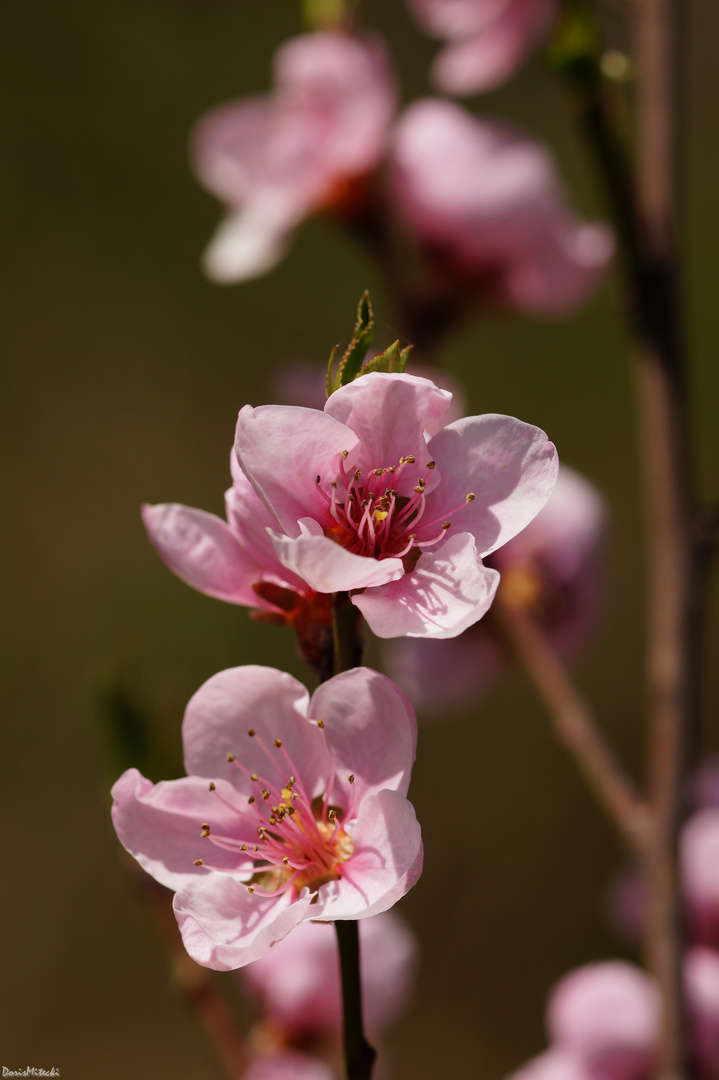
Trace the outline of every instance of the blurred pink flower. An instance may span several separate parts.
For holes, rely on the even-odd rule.
[[[271,1054],[254,1058],[242,1074],[241,1080],[337,1080],[336,1074],[325,1062],[311,1055],[292,1050],[281,1050]]]
[[[428,439],[451,403],[451,395],[427,380],[407,375],[370,373],[332,393],[323,412],[288,406],[245,406],[239,414],[235,446],[241,468],[278,524],[266,532],[282,566],[321,594],[347,590],[377,636],[453,637],[479,619],[491,604],[499,577],[496,571],[486,568],[480,560],[524,528],[543,506],[555,485],[557,453],[542,431],[515,419],[491,414],[464,418],[444,427]]]
[[[501,573],[499,590],[515,604],[532,611],[562,655],[571,656],[581,649],[595,628],[601,605],[604,554],[607,532],[607,509],[604,501],[596,487],[569,467],[560,464],[556,486],[546,505],[524,530],[490,556],[487,563]],[[450,641],[399,640],[387,646],[387,665],[392,676],[407,692],[415,704],[431,711],[442,710],[486,689],[510,661],[501,639],[486,621]]]
[[[562,1047],[554,1046],[531,1059],[509,1076],[506,1080],[595,1080],[581,1058]]]
[[[557,13],[557,0],[407,0],[422,29],[448,43],[436,59],[432,68],[432,80],[440,90],[449,94],[466,95],[491,89],[506,81],[522,63],[527,55],[545,35]]]
[[[689,950],[685,958],[684,975],[689,1015],[689,1033],[691,1049],[702,1077],[713,1080],[719,1075],[719,953],[709,948],[698,946]]]
[[[349,210],[356,199],[363,200],[362,182],[383,156],[387,134],[395,109],[395,88],[383,48],[377,41],[365,41],[340,33],[327,32],[295,37],[280,48],[274,59],[275,88],[270,95],[248,98],[214,109],[197,124],[192,140],[192,156],[199,181],[230,209],[203,257],[207,275],[217,282],[230,282],[256,277],[272,269],[284,255],[295,229],[307,215],[322,208]]]
[[[499,124],[479,121],[454,103],[428,97],[412,104],[400,117],[394,129],[390,152],[389,197],[399,217],[437,268],[438,276],[467,292],[467,302],[485,302],[548,314],[565,312],[585,300],[597,286],[613,252],[613,239],[607,227],[583,223],[569,208],[551,157],[544,147]]]
[[[599,1080],[641,1080],[650,1070],[660,1032],[660,999],[652,980],[641,969],[623,961],[605,961],[584,966],[573,971],[560,980],[551,993],[547,1010],[547,1025],[550,1037],[556,1046],[577,1056],[585,1065],[589,1074]]]
[[[267,956],[242,969],[242,981],[259,1001],[265,1017],[278,1026],[289,1040],[303,1040],[310,1036],[339,1034],[342,1026],[342,1002],[336,937],[330,925],[306,921],[291,935],[275,946]],[[401,918],[391,911],[362,921],[359,925],[362,971],[362,987],[365,1025],[373,1038],[397,1019],[406,1008],[412,991],[417,967],[417,943],[415,937]]]
[[[114,785],[113,823],[123,845],[155,879],[175,891],[174,908],[187,952],[200,964],[220,970],[235,969],[268,954],[272,947],[304,919],[359,919],[385,911],[410,889],[422,871],[421,831],[406,796],[416,747],[416,721],[408,700],[387,678],[366,668],[354,668],[323,683],[312,696],[290,675],[266,667],[248,666],[220,672],[207,681],[189,701],[183,724],[183,739],[188,777],[155,785],[131,768]]]
[[[682,882],[684,892],[688,930],[693,941],[719,949],[719,808],[709,807],[694,814],[683,827],[680,839],[680,859]]]

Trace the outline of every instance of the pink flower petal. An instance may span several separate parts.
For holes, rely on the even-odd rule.
[[[335,789],[330,801],[335,805],[347,808],[352,798],[360,800],[384,789],[398,790],[403,795],[407,794],[416,747],[416,719],[410,702],[389,678],[367,668],[357,668],[338,675],[318,688],[313,695],[309,707],[309,716],[324,719],[326,735],[335,765]],[[350,790],[346,778],[354,774],[354,795]]]
[[[364,918],[387,910],[410,889],[420,875],[422,850],[421,831],[411,804],[398,791],[384,790],[363,800],[359,807],[356,819],[347,826],[355,845],[351,858],[344,866],[342,879],[321,886],[310,917],[330,920]]]
[[[231,828],[234,823],[233,813],[216,800],[214,805],[205,779],[192,776],[153,785],[135,769],[129,769],[121,776],[112,789],[114,802],[112,813],[114,827],[123,845],[154,878],[167,887],[176,889],[194,878],[207,876],[208,871],[194,865],[194,861],[207,856],[207,842],[201,838],[201,824],[207,820],[208,811],[212,809],[218,829]],[[212,860],[221,866],[235,866],[238,860],[217,848]]]
[[[236,789],[248,795],[254,790],[250,781],[227,756],[231,752],[248,772],[254,772],[284,786],[293,769],[288,766],[286,753],[301,771],[302,781],[314,796],[320,777],[327,776],[328,760],[324,738],[316,726],[306,719],[309,699],[305,687],[290,675],[273,668],[249,665],[220,671],[202,685],[188,703],[183,723],[183,739],[187,772],[214,780],[221,778],[233,784]],[[273,745],[276,738],[282,741],[284,753]],[[263,750],[260,741],[269,749],[270,756]],[[249,728],[256,732],[255,738],[248,735]]]
[[[336,1075],[323,1060],[292,1050],[281,1050],[251,1061],[243,1072],[241,1080],[336,1080]]]
[[[224,522],[213,514],[176,504],[160,504],[142,506],[142,516],[150,539],[160,556],[173,572],[193,587],[206,594],[229,602],[256,607],[260,604],[250,585],[259,576],[256,562]]]
[[[373,633],[382,638],[402,636],[437,638],[455,637],[485,614],[491,604],[499,582],[499,573],[481,564],[477,556],[474,540],[471,534],[463,532],[448,538],[438,550],[421,555],[414,570],[399,580],[352,597],[353,602],[362,612]]]
[[[229,284],[252,279],[264,275],[276,267],[283,259],[290,245],[293,231],[298,222],[293,207],[268,203],[230,214],[221,221],[202,256],[202,267],[207,277],[216,284]]]
[[[420,476],[424,477],[430,457],[424,435],[425,428],[436,426],[451,404],[451,393],[439,389],[428,380],[408,375],[393,375],[382,373],[369,373],[332,394],[325,405],[325,412],[351,429],[359,438],[361,445],[359,453],[352,456],[353,466],[358,466],[365,472],[398,464],[400,458],[414,455],[417,464],[406,469],[395,485],[402,494],[409,494]],[[427,492],[437,483],[437,477],[431,475],[427,481]]]
[[[599,1080],[590,1071],[585,1063],[580,1057],[564,1047],[552,1046],[549,1050],[531,1059],[509,1076],[506,1080]]]
[[[511,417],[488,414],[462,419],[444,428],[431,440],[430,450],[443,478],[441,486],[428,496],[426,518],[439,520],[446,515],[456,528],[474,535],[478,554],[482,557],[504,544],[525,527],[547,502],[556,482],[558,463],[556,449],[540,429]],[[464,502],[468,493],[473,493],[475,498],[450,518],[451,511]],[[420,537],[432,530],[428,524],[417,531]]]
[[[205,879],[189,883],[176,893],[173,906],[185,947],[192,958],[201,965],[223,971],[236,969],[267,955],[276,942],[283,938],[308,915],[313,898],[308,890],[295,899],[288,893],[268,899],[248,892],[247,887],[228,876],[209,874]]]
[[[320,535],[308,533],[292,539],[270,530],[269,535],[273,548],[283,567],[304,580],[310,587],[318,592],[327,593],[377,586],[402,577],[404,570],[401,559],[395,558],[375,559],[350,552],[322,534],[321,527],[317,526]],[[309,527],[308,519],[301,519],[305,527]]]
[[[246,406],[239,412],[235,445],[239,463],[261,499],[277,517],[287,535],[294,538],[301,534],[299,519],[307,516],[324,519],[327,505],[317,491],[316,475],[328,475],[335,479],[343,450],[353,452],[359,441],[353,432],[327,414],[315,410],[289,406]]]

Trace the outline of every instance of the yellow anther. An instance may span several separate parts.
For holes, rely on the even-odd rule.
[[[350,774],[348,778],[349,783],[352,784],[355,782],[355,776],[354,774]]]
[[[248,798],[248,804],[251,804],[255,802],[255,797],[256,796],[252,795]]]
[[[248,892],[251,894],[255,892],[255,886],[253,885],[249,885],[248,888]]]
[[[384,520],[388,515],[388,511],[384,510],[374,509],[374,516],[377,521]]]
[[[250,737],[254,737],[256,733],[254,729],[253,728],[249,728],[247,733]]]
[[[419,484],[413,488],[414,492],[418,494],[422,494],[423,492],[423,484],[421,487]]]
[[[282,745],[282,740],[278,739],[274,739],[274,746],[277,748],[281,748],[283,744]]]
[[[253,844],[253,850],[256,852],[260,851],[259,850],[259,846],[255,844],[254,846]]]
[[[198,859],[194,861],[194,865],[196,866],[200,866],[204,865],[204,861],[202,859]]]
[[[269,823],[272,825],[276,825],[276,818],[273,814],[269,819]]]
[[[289,864],[289,860],[287,856],[284,856],[282,860],[283,864],[287,865]]]
[[[409,455],[403,460],[408,464],[414,464],[416,460],[415,456],[413,455]]]
[[[419,477],[417,482],[419,486],[423,488],[426,484],[426,482],[423,478]]]
[[[216,786],[214,782],[210,782],[209,785],[209,791],[214,791],[216,788]]]
[[[445,530],[449,529],[451,526],[451,522],[447,521],[442,524],[442,529]]]
[[[322,719],[318,719],[317,722],[317,726],[322,729],[325,727],[324,721]]]
[[[234,762],[236,759],[234,754],[228,752],[227,757],[227,761],[230,762]]]
[[[332,809],[331,808],[328,812],[328,820],[332,821],[333,820],[335,819],[336,815],[336,810]]]
[[[348,456],[349,452],[346,450],[341,451],[341,456],[342,460],[346,460]]]
[[[245,851],[247,850],[247,846],[246,844],[242,844],[240,849],[241,851]]]
[[[436,467],[436,463],[433,461],[429,461],[431,462],[427,463],[427,468],[428,470],[432,470]]]
[[[210,836],[210,825],[204,824],[201,828],[201,837],[206,838]]]
[[[466,502],[469,503],[473,502],[475,499],[475,494],[473,493],[468,493],[466,497]]]
[[[267,800],[270,796],[270,792],[267,788],[263,788],[262,792],[262,796],[263,800]]]

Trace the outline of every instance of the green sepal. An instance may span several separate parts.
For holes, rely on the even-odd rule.
[[[398,339],[383,352],[376,355],[363,366],[358,375],[364,375],[371,372],[400,373],[404,372],[408,361],[410,352],[413,346],[407,346],[404,350],[400,350],[400,344]]]

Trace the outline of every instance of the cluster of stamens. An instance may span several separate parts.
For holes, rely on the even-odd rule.
[[[430,521],[422,521],[426,506],[425,488],[436,463],[431,460],[426,466],[426,474],[418,478],[410,496],[398,495],[396,484],[404,470],[417,463],[414,455],[401,457],[398,464],[372,470],[364,476],[359,468],[349,477],[344,466],[349,453],[343,450],[339,462],[338,479],[331,482],[328,491],[323,487],[321,475],[316,476],[316,488],[327,503],[332,523],[325,528],[325,534],[353,553],[380,559],[384,557],[405,558],[413,548],[420,549],[434,546],[445,536],[452,523],[446,519],[475,499],[474,493],[468,494],[463,502],[441,518]],[[415,538],[421,520],[424,532],[432,525],[439,525],[438,534],[420,542]],[[338,488],[344,493],[338,499]]]
[[[274,739],[274,754],[252,727],[247,734],[262,748],[279,780],[274,781],[256,772],[250,772],[233,753],[228,753],[226,761],[240,770],[256,789],[241,806],[238,801],[241,797],[229,801],[211,781],[208,791],[237,817],[237,836],[217,835],[207,822],[201,824],[201,836],[219,848],[237,854],[237,864],[232,868],[213,866],[203,859],[195,860],[195,865],[233,875],[242,875],[250,893],[265,897],[277,896],[292,888],[298,892],[306,886],[315,893],[322,883],[343,877],[344,865],[353,853],[352,841],[341,823],[351,817],[355,807],[355,778],[353,773],[346,778],[352,790],[349,805],[344,813],[330,804],[336,779],[331,749],[327,744],[330,760],[329,776],[325,794],[312,800],[298,778],[289,755],[280,739]],[[324,722],[318,719],[317,727],[324,730]]]

